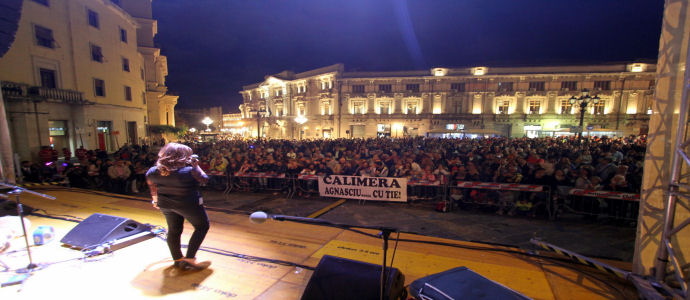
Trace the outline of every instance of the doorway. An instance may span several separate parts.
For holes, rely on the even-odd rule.
[[[98,145],[99,149],[109,152],[113,152],[112,145],[111,133],[112,129],[112,121],[97,121],[97,133]]]
[[[138,139],[137,134],[137,122],[135,121],[128,121],[126,125],[127,125],[127,143],[130,145],[137,144]]]

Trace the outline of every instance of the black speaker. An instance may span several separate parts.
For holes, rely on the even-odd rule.
[[[306,300],[343,299],[351,300],[352,299],[371,299],[373,300],[380,299],[380,291],[381,267],[380,265],[357,261],[326,255],[324,255],[317,266],[311,278],[306,287],[301,299]],[[396,268],[387,267],[387,273],[389,274],[384,292],[384,299],[390,300],[401,299],[405,299],[406,293],[404,286],[404,275]]]
[[[465,267],[458,267],[443,272],[430,275],[416,280],[411,283],[409,287],[411,295],[416,299],[423,300],[469,299],[484,300],[528,300],[530,298],[522,294],[483,276]]]
[[[84,220],[67,233],[61,242],[70,246],[80,248],[88,248],[128,237],[137,234],[150,231],[152,227],[150,225],[142,224],[127,218],[95,213]]]

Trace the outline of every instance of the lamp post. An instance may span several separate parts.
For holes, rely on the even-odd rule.
[[[261,138],[261,134],[260,130],[261,126],[260,127],[261,119],[261,114],[265,112],[265,109],[260,108],[258,109],[257,110],[256,116],[257,120],[257,140],[260,140]]]
[[[299,137],[300,141],[302,139],[302,135],[303,129],[301,126],[309,120],[305,117],[301,115],[299,115],[295,118],[295,122],[299,124],[300,124],[300,129],[299,127],[300,133]]]
[[[570,105],[578,104],[580,108],[580,115],[578,131],[578,141],[580,141],[582,137],[583,126],[584,116],[587,106],[591,103],[597,104],[600,100],[597,94],[593,97],[589,96],[589,90],[583,88],[582,95],[578,97],[573,96],[569,99]]]
[[[211,130],[209,126],[213,123],[213,120],[211,119],[207,116],[201,122],[207,126],[206,130],[204,131],[210,132]]]

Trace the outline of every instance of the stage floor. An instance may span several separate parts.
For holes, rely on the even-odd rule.
[[[202,251],[198,252],[198,260],[208,260],[213,263],[209,269],[197,272],[178,272],[173,268],[165,242],[161,239],[153,238],[110,253],[85,259],[81,252],[61,245],[59,240],[78,223],[37,216],[28,217],[32,224],[29,234],[39,225],[50,225],[56,229],[56,237],[51,243],[31,247],[33,260],[42,267],[26,280],[23,284],[0,288],[0,299],[81,299],[98,297],[102,299],[118,298],[241,299],[299,299],[313,272],[309,269],[272,263],[251,258],[254,257],[284,261],[314,268],[325,254],[378,264],[382,261],[381,240],[341,229],[269,220],[262,224],[251,224],[248,215],[210,211],[211,228],[202,247],[216,252]],[[637,293],[632,285],[616,277],[586,266],[503,251],[518,249],[499,246],[442,239],[409,234],[400,234],[401,239],[428,241],[453,244],[447,246],[422,243],[402,242],[398,244],[393,265],[404,274],[406,285],[419,278],[457,267],[465,266],[482,275],[534,299],[626,299],[637,298]],[[82,193],[65,189],[47,192],[57,200],[43,200],[30,195],[22,195],[22,202],[48,215],[86,218],[95,213],[131,218],[137,222],[165,226],[164,218],[146,199],[130,200],[106,194]],[[11,248],[0,256],[0,260],[13,270],[25,267],[28,263],[23,238],[13,239]],[[0,281],[6,282],[14,272],[0,272]],[[392,257],[396,234],[391,236],[388,258]],[[606,261],[621,268],[628,269],[630,264]],[[192,229],[186,225],[183,243],[188,237]],[[233,257],[219,252],[240,254]]]

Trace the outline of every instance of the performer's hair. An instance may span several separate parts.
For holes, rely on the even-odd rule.
[[[168,176],[170,172],[176,170],[190,164],[191,156],[193,152],[191,148],[185,145],[177,143],[169,143],[159,150],[158,157],[159,157],[156,164],[158,170],[162,176]]]

